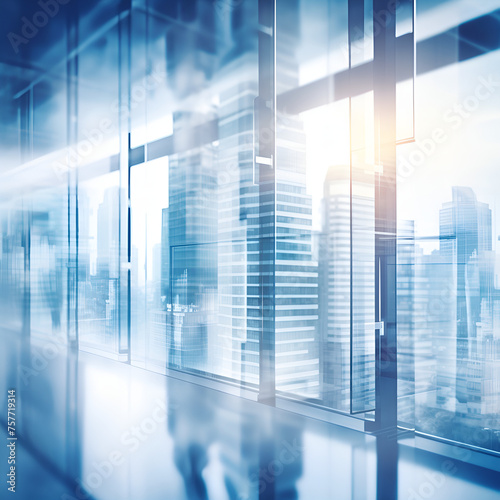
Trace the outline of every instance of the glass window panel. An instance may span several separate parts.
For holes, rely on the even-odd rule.
[[[81,182],[80,181],[78,197],[78,227],[79,231],[78,246],[78,323],[80,346],[88,350],[98,349],[101,353],[114,356],[118,353],[120,286],[119,203],[120,195],[119,172],[116,171]]]
[[[398,82],[396,86],[396,139],[398,142],[412,139],[414,135],[414,80],[410,79],[402,82]]]
[[[349,101],[345,100],[305,112],[298,116],[280,114],[278,118],[277,141],[277,173],[276,196],[277,201],[276,314],[276,387],[278,391],[315,401],[340,410],[349,411],[350,407],[350,193],[349,140]],[[295,142],[287,140],[294,131]]]
[[[120,72],[119,57],[119,31],[118,26],[114,25],[84,49],[78,56],[78,65],[77,116],[78,123],[76,140],[69,150],[70,166],[78,167],[91,164],[119,153],[119,115],[126,117],[127,113],[124,109],[126,102],[119,99],[119,76]]]
[[[0,124],[0,143],[2,150],[2,162],[4,171],[17,166],[24,160],[19,146],[20,134],[18,128],[26,120],[25,106],[28,101],[28,97],[27,93],[17,99],[13,99],[15,95],[24,88],[28,87],[29,83],[39,74],[36,71],[4,63],[0,63],[0,82],[4,90],[0,98],[0,104],[2,111],[2,120]]]
[[[283,71],[279,70],[281,77],[278,81],[277,94],[297,86],[297,79],[301,86],[313,82],[334,73],[348,68],[349,64],[348,33],[347,25],[348,9],[348,0],[297,0],[291,1],[279,0],[276,2],[278,35],[277,40],[277,68],[283,67]],[[288,73],[283,66],[287,63],[286,48],[290,43],[294,46],[293,64],[297,66],[296,70],[285,77]],[[365,53],[363,48],[359,53]]]
[[[278,1],[277,61],[276,65],[279,112],[277,118],[276,221],[276,391],[346,412],[362,412],[373,409],[375,364],[374,281],[375,262],[374,245],[374,136],[373,93],[328,103],[333,96],[327,93],[313,101],[307,86],[301,87],[302,53],[305,49],[315,50],[316,37],[289,39],[290,28],[286,23],[294,19],[295,5]],[[361,1],[359,16],[361,21],[359,50],[351,51],[351,65],[360,64],[371,58],[369,38],[372,14],[370,8]],[[329,28],[340,49],[347,24],[347,3],[329,2],[330,9],[346,10],[343,27],[334,24]],[[280,92],[292,90],[295,97],[294,106],[308,110],[296,115],[280,104]],[[295,30],[307,29],[308,16],[315,16],[316,24],[321,30],[319,11],[312,8],[305,18],[296,19]],[[329,51],[333,69],[345,69],[342,51]],[[319,79],[324,75],[307,69],[310,79]]]
[[[167,333],[168,273],[169,262],[166,245],[168,241],[168,158],[164,157],[135,167],[131,171],[131,195],[132,217],[131,222],[133,230],[131,237],[132,245],[132,265],[131,272],[132,294],[131,300],[132,312],[131,316],[132,324],[131,352],[134,363],[157,371],[164,372],[167,360],[167,350],[166,337]]]
[[[259,341],[262,325],[258,286],[251,286],[250,278],[259,278],[259,186],[254,183],[254,101],[258,95],[257,4],[249,2],[229,2],[221,12],[207,1],[169,14],[178,18],[176,22],[152,12],[137,22],[132,34],[145,46],[148,62],[135,77],[140,82],[145,72],[158,70],[159,78],[154,87],[148,90],[146,100],[138,104],[132,115],[132,142],[134,146],[158,140],[146,148],[146,162],[133,167],[131,180],[132,232],[132,326],[133,361],[161,371],[170,368],[219,376],[252,384],[259,383]],[[140,30],[148,25],[147,37]]]
[[[350,67],[358,66],[366,62],[373,60],[373,55],[374,45],[373,38],[381,29],[387,15],[391,15],[383,11],[378,13],[374,24],[373,1],[367,0],[352,1],[351,15],[355,18],[351,20],[350,33],[351,40],[350,47]]]
[[[0,213],[2,228],[2,245],[0,251],[0,270],[1,295],[2,299],[0,306],[6,329],[17,331],[21,330],[24,313],[25,287],[25,255],[24,236],[27,230],[27,212],[23,209],[22,200],[10,200],[0,206]]]
[[[382,167],[375,165],[374,152],[374,111],[373,92],[351,98],[351,204],[351,295],[351,412],[360,412],[374,409],[375,405],[375,180]]]
[[[163,18],[159,18],[149,12],[134,11],[132,18],[132,37],[134,41],[132,45],[132,78],[130,116],[131,122],[131,147],[135,148],[149,142],[170,136],[173,132],[173,113],[175,106],[175,97],[167,83],[167,36],[170,26]]]
[[[413,32],[413,22],[414,24],[413,13],[415,0],[401,0],[396,3],[396,37],[398,37]]]
[[[66,124],[67,103],[66,82],[64,71],[55,71],[55,75],[48,78],[44,78],[33,87],[32,94],[33,130],[33,146],[32,156],[36,158],[51,152],[62,149],[66,146],[66,127],[61,128],[61,123]]]
[[[68,225],[67,190],[63,188],[36,192],[31,199],[30,250],[30,294],[31,330],[33,336],[59,334],[64,330],[66,324],[67,284],[67,259]]]
[[[497,89],[500,78],[498,52],[483,45],[478,52],[477,42],[482,39],[481,24],[494,18],[479,18],[459,29],[450,54],[456,54],[444,63],[437,52],[426,50],[416,57],[425,64],[437,63],[437,69],[418,75],[416,82],[416,143],[398,147],[398,213],[399,219],[398,278],[399,420],[424,433],[499,451],[499,392],[498,305],[496,300],[498,281],[498,261],[497,190],[494,183],[499,158],[497,138],[500,127],[500,100]],[[450,15],[457,22],[469,21],[474,12],[469,9],[464,19],[465,6],[460,2],[452,6],[441,1],[433,10],[426,2],[421,2],[422,21],[416,23],[417,33],[424,19],[432,17],[435,26],[447,29]],[[488,9],[498,9],[500,2],[488,2]]]

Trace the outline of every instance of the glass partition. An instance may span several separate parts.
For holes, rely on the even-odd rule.
[[[2,135],[0,284],[5,325],[28,336],[60,336],[84,349],[162,373],[215,378],[253,391],[270,404],[292,400],[371,421],[366,427],[396,426],[396,406],[399,425],[419,433],[500,452],[500,319],[497,196],[498,136],[500,129],[499,0],[472,3],[467,1],[263,0],[257,2],[238,0],[135,1],[129,5],[109,0],[95,10],[80,4],[50,26],[65,24],[62,37],[43,58],[49,68],[16,66],[2,61]],[[398,228],[395,233],[396,187]]]

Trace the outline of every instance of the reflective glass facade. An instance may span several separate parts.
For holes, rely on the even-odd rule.
[[[192,375],[202,384],[215,379],[230,388],[244,389],[271,406],[299,402],[294,411],[317,410],[362,421],[365,430],[403,429],[496,453],[500,452],[500,261],[497,255],[500,227],[497,214],[500,116],[500,1],[404,0],[201,0],[72,2],[52,1],[8,7],[0,64],[1,145],[3,161],[0,170],[0,300],[4,329],[24,341],[55,339],[64,345],[170,376]]]

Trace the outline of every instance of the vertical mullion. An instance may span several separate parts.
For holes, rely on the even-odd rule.
[[[349,96],[349,135],[350,139],[349,158],[349,187],[350,191],[349,242],[349,307],[349,313],[350,323],[349,330],[350,334],[349,343],[349,410],[352,415],[353,412],[353,318],[353,233],[352,214],[353,206],[352,199],[353,195],[352,184],[353,163],[352,144],[352,118],[351,114],[352,108],[352,98]],[[349,69],[353,67],[352,48],[364,40],[364,0],[349,0],[348,5],[348,39]]]
[[[413,59],[413,76],[412,74],[413,82],[413,90],[412,94],[413,106],[413,139],[416,135],[416,127],[415,96],[416,74],[416,33],[415,29],[416,15],[416,0],[411,0],[412,14],[412,20],[413,54],[412,53]]]
[[[131,0],[124,0],[120,6],[121,16],[118,26],[119,59],[118,66],[119,132],[119,169],[120,175],[118,205],[119,203],[119,234],[118,257],[119,267],[118,300],[120,311],[118,318],[118,354],[127,356],[127,362],[131,363],[131,205],[130,198],[131,194],[130,175],[130,124],[131,60]],[[124,256],[124,246],[127,250]]]
[[[30,286],[30,239],[31,217],[31,208],[23,196],[20,212],[20,217],[22,230],[21,239],[21,243],[24,253],[24,267],[23,271],[24,275],[23,291],[22,330],[23,342],[27,345],[29,345],[30,332],[31,328],[31,316],[30,309],[31,305]],[[32,159],[33,151],[32,147],[33,143],[33,101],[32,97],[33,89],[31,88],[28,92],[19,97],[18,101],[19,111],[19,124],[20,134],[19,138],[20,158],[23,163]]]
[[[380,286],[379,303],[376,312],[376,321],[384,322],[384,336],[377,330],[376,336],[380,351],[380,357],[376,381],[376,424],[382,428],[397,426],[396,306],[396,278],[395,274],[396,254],[396,111],[395,16],[389,13],[390,0],[374,0],[374,14],[379,20],[383,17],[385,22],[381,23],[378,35],[374,37],[374,77],[375,131],[377,155],[383,167],[383,173],[377,174],[378,178],[375,203],[376,279],[376,289]]]
[[[78,348],[79,342],[78,317],[78,220],[78,169],[69,168],[67,175],[67,201],[68,205],[67,210],[68,217],[67,226],[68,235],[67,240],[67,254],[68,258],[67,275],[67,342]],[[75,51],[78,46],[78,15],[76,11],[67,13],[67,52],[66,73],[67,137],[67,147],[71,148],[78,140],[78,56]]]
[[[256,104],[256,117],[258,134],[256,155],[268,159],[270,164],[259,164],[258,172],[259,188],[259,226],[261,326],[259,344],[259,400],[267,404],[275,405],[275,246],[276,214],[275,193],[276,189],[275,168],[276,155],[275,146],[275,127],[276,94],[275,87],[276,21],[276,0],[259,0],[258,7],[259,24],[258,47],[259,93]],[[262,223],[269,218],[273,221],[270,225]],[[269,193],[272,200],[269,203]]]
[[[66,408],[65,423],[67,431],[66,448],[65,452],[66,472],[71,477],[77,476],[81,470],[81,460],[76,451],[80,446],[78,428],[78,354],[79,342],[78,307],[79,234],[78,191],[79,187],[78,168],[69,168],[67,175],[67,260],[67,339],[69,348],[67,353],[66,366],[67,381],[66,388],[66,398],[68,402]],[[66,140],[68,149],[74,146],[78,141],[79,124],[78,115],[78,56],[77,49],[79,41],[79,13],[78,9],[67,11],[66,23],[67,29],[66,35],[67,39],[66,84]]]
[[[375,427],[383,433],[377,438],[377,498],[395,500],[398,496],[398,483],[397,468],[398,454],[397,431],[397,357],[396,334],[396,143],[396,19],[393,0],[373,0],[374,27],[378,22],[379,32],[374,38],[374,98],[375,120],[375,154],[383,168],[382,172],[376,174],[375,209],[375,285],[378,302],[375,308],[376,322],[383,322],[383,331],[376,329],[376,390]]]

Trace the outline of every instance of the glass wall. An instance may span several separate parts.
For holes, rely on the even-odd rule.
[[[334,77],[370,59],[370,36],[363,23],[359,32],[364,36],[348,41],[348,2],[277,2],[277,30],[276,77],[278,108],[276,134],[276,338],[276,387],[278,391],[341,411],[355,413],[373,410],[375,403],[375,338],[374,141],[373,92],[357,95],[348,88],[334,88]]]
[[[259,383],[259,338],[261,313],[259,303],[259,243],[260,239],[259,186],[255,181],[253,156],[254,138],[254,102],[258,95],[258,21],[257,2],[225,2],[216,8],[209,2],[193,2],[165,16],[155,10],[138,14],[133,19],[134,55],[145,60],[132,70],[139,80],[132,88],[131,98],[137,100],[131,110],[131,144],[139,149],[147,142],[143,157],[131,169],[131,224],[132,362],[160,371],[171,369],[214,375],[255,385]]]
[[[29,336],[59,336],[83,349],[162,373],[199,375],[249,388],[269,403],[292,400],[381,424],[382,413],[393,423],[419,432],[500,452],[500,359],[496,195],[499,119],[498,0],[472,5],[464,1],[266,0],[184,0],[164,2],[136,1],[127,8],[115,1],[61,6],[64,41],[51,47],[44,58],[48,71],[30,66],[23,74],[13,71],[0,98],[5,114],[2,142],[6,168],[1,173],[1,221],[0,284],[5,326]],[[14,56],[25,65],[39,48]],[[399,394],[383,391],[390,382]]]
[[[402,423],[424,433],[500,451],[500,355],[498,283],[498,190],[495,183],[500,157],[498,147],[500,96],[498,90],[500,80],[498,44],[489,38],[493,29],[497,30],[499,2],[488,2],[471,10],[466,2],[432,4],[421,0],[417,3],[416,34],[417,76],[415,82],[415,142],[398,147],[398,335],[400,391],[399,419]]]

